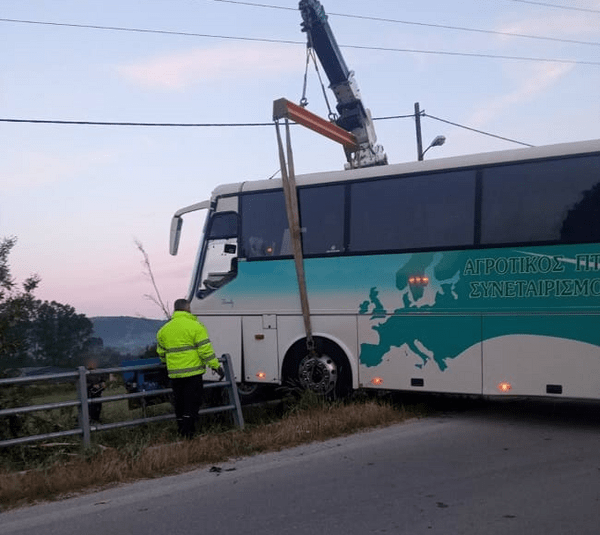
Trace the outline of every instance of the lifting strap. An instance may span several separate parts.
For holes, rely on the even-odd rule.
[[[306,337],[307,348],[310,353],[314,353],[314,345],[307,292],[303,257],[297,193],[290,134],[289,121],[286,116],[285,120],[286,144],[286,151],[284,149],[278,120],[275,120],[279,155],[283,187],[290,234],[290,240],[292,244],[302,312]],[[286,153],[287,151],[287,164],[286,161]]]
[[[323,82],[313,48],[309,44],[307,47],[306,62],[302,96],[300,102],[300,106],[304,108],[309,104],[306,96],[307,88],[308,67],[311,60],[313,62],[320,84],[324,99],[328,109],[328,117],[330,121],[335,123],[338,118],[337,114],[332,111],[327,95],[326,89]]]

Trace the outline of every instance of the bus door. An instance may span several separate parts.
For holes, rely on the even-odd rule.
[[[201,252],[199,272],[196,281],[195,299],[192,304],[192,310],[206,327],[217,356],[228,353],[231,357],[237,382],[242,380],[242,328],[240,315],[227,311],[219,292],[228,284],[237,277],[239,247],[238,240],[238,214],[233,210],[213,213],[207,225],[204,242]],[[211,378],[209,373],[206,378]]]
[[[221,212],[213,215],[209,224],[203,255],[198,290],[198,296],[202,299],[234,279],[237,274],[238,240],[238,215],[234,212]]]

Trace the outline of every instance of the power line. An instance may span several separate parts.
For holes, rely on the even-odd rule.
[[[331,15],[336,15],[340,17],[345,17],[370,20],[388,22],[409,25],[428,27],[440,29],[446,29],[469,32],[479,33],[509,37],[515,37],[564,43],[594,46],[600,46],[600,42],[584,41],[571,39],[525,34],[495,30],[479,29],[466,27],[445,25],[432,23],[417,22],[366,16],[350,15],[335,13],[331,13]]]
[[[143,122],[119,122],[97,121],[58,120],[26,119],[0,118],[0,122],[17,123],[44,124],[67,125],[107,126],[123,126],[146,127],[252,127],[273,126],[273,123],[165,123]]]
[[[372,118],[372,120],[383,120],[398,119],[413,118],[415,114],[409,114],[405,115],[401,115],[387,116],[382,117]]]
[[[437,117],[423,112],[423,116],[429,117],[430,118],[447,124],[471,131],[484,135],[491,137],[530,147],[534,147],[534,145],[497,135],[493,134],[480,130],[443,119]]]
[[[273,122],[259,123],[167,123],[145,122],[119,122],[97,121],[55,120],[27,119],[0,118],[0,122],[11,123],[43,124],[64,125],[97,126],[121,127],[123,126],[136,127],[220,127],[224,128],[231,127],[273,127]],[[484,135],[526,146],[533,147],[533,145],[490,133],[447,120],[422,112],[423,116],[448,124]],[[415,118],[415,114],[407,114],[405,115],[400,115],[377,117],[371,119],[374,121]],[[294,126],[298,123],[290,123]]]
[[[39,21],[16,19],[0,18],[0,22],[18,23],[22,24],[43,25],[84,29],[90,29],[111,31],[170,35],[194,37],[251,41],[256,41],[273,43],[294,44],[306,44],[298,41],[278,39],[242,37],[188,32],[137,28],[120,27],[114,26],[104,26],[87,24],[61,23],[45,21]]]
[[[566,6],[530,0],[507,0],[510,1],[561,9],[587,12],[594,13],[600,13],[600,10],[570,6]],[[236,0],[214,0],[212,1],[227,3],[244,5],[283,10],[296,11],[296,8],[287,7]],[[381,19],[364,16],[350,15],[329,12],[326,14],[331,15],[378,20],[389,22],[396,22],[405,23],[407,22],[390,19]],[[463,29],[465,28],[446,26],[439,26],[454,29]],[[419,23],[407,23],[410,24],[421,24]],[[476,32],[480,30],[472,30]],[[505,35],[513,35],[508,33]]]
[[[522,56],[499,55],[495,54],[458,52],[442,51],[435,51],[414,49],[402,48],[394,48],[371,46],[347,45],[338,45],[341,47],[346,48],[383,51],[425,54],[454,56],[479,58],[498,59],[554,63],[574,64],[583,65],[592,65],[599,66],[600,62],[596,61],[576,60],[552,58],[546,58]]]
[[[251,2],[240,1],[232,0],[212,0],[218,2],[235,4],[246,5],[254,7],[260,7],[274,9],[284,10],[297,12],[298,8],[287,7],[268,4],[255,3]]]
[[[600,46],[600,42],[585,41],[570,39],[552,37],[491,30],[439,24],[410,21],[388,18],[329,12],[327,14],[333,16],[399,24],[462,31],[480,33],[510,37],[515,37],[564,43],[594,46]],[[218,2],[244,5],[256,7],[276,9],[295,10],[294,8],[287,8],[279,6],[234,0],[212,0]]]
[[[470,127],[434,116],[428,114],[424,111],[422,111],[421,115],[450,125],[471,131],[477,133],[502,140],[530,147],[534,147],[534,145],[494,134]],[[400,115],[379,117],[371,119],[374,121],[397,119],[414,118],[416,114],[410,114],[406,115]]]
[[[549,3],[530,0],[507,0],[510,1],[535,5],[560,9],[569,10],[579,11],[591,13],[600,13],[600,10],[593,9],[589,8],[585,8],[573,6],[569,6],[553,4]],[[219,1],[226,1],[224,0],[216,0]]]
[[[232,36],[161,30],[94,25],[50,22],[0,18],[0,22],[4,22],[55,26],[126,32],[151,33],[208,38],[286,44],[301,45],[306,46],[305,42],[291,40]],[[569,59],[529,57],[525,56],[516,56],[476,53],[441,51],[386,47],[351,45],[340,44],[340,48],[351,48],[356,49],[406,53],[478,58],[555,63],[600,66],[600,61],[573,60]]]

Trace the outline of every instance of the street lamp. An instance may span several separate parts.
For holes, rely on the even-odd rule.
[[[420,110],[420,106],[417,101],[414,105],[415,115],[414,113],[415,119],[416,132],[417,144],[417,150],[418,160],[422,161],[425,153],[432,147],[436,146],[440,146],[444,144],[446,139],[445,137],[440,135],[436,136],[429,146],[424,150],[422,150],[421,120],[421,116],[426,112]]]
[[[434,139],[430,144],[420,155],[419,160],[423,160],[423,158],[425,154],[430,148],[443,145],[444,144],[446,140],[445,136],[439,135],[434,138]]]

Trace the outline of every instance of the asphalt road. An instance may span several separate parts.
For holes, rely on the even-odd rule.
[[[600,534],[600,405],[519,402],[510,404],[472,405],[437,416],[330,441],[234,461],[177,476],[145,481],[59,502],[0,513],[0,534],[121,535],[263,534],[362,535],[371,533],[469,535],[519,534],[523,535]]]

